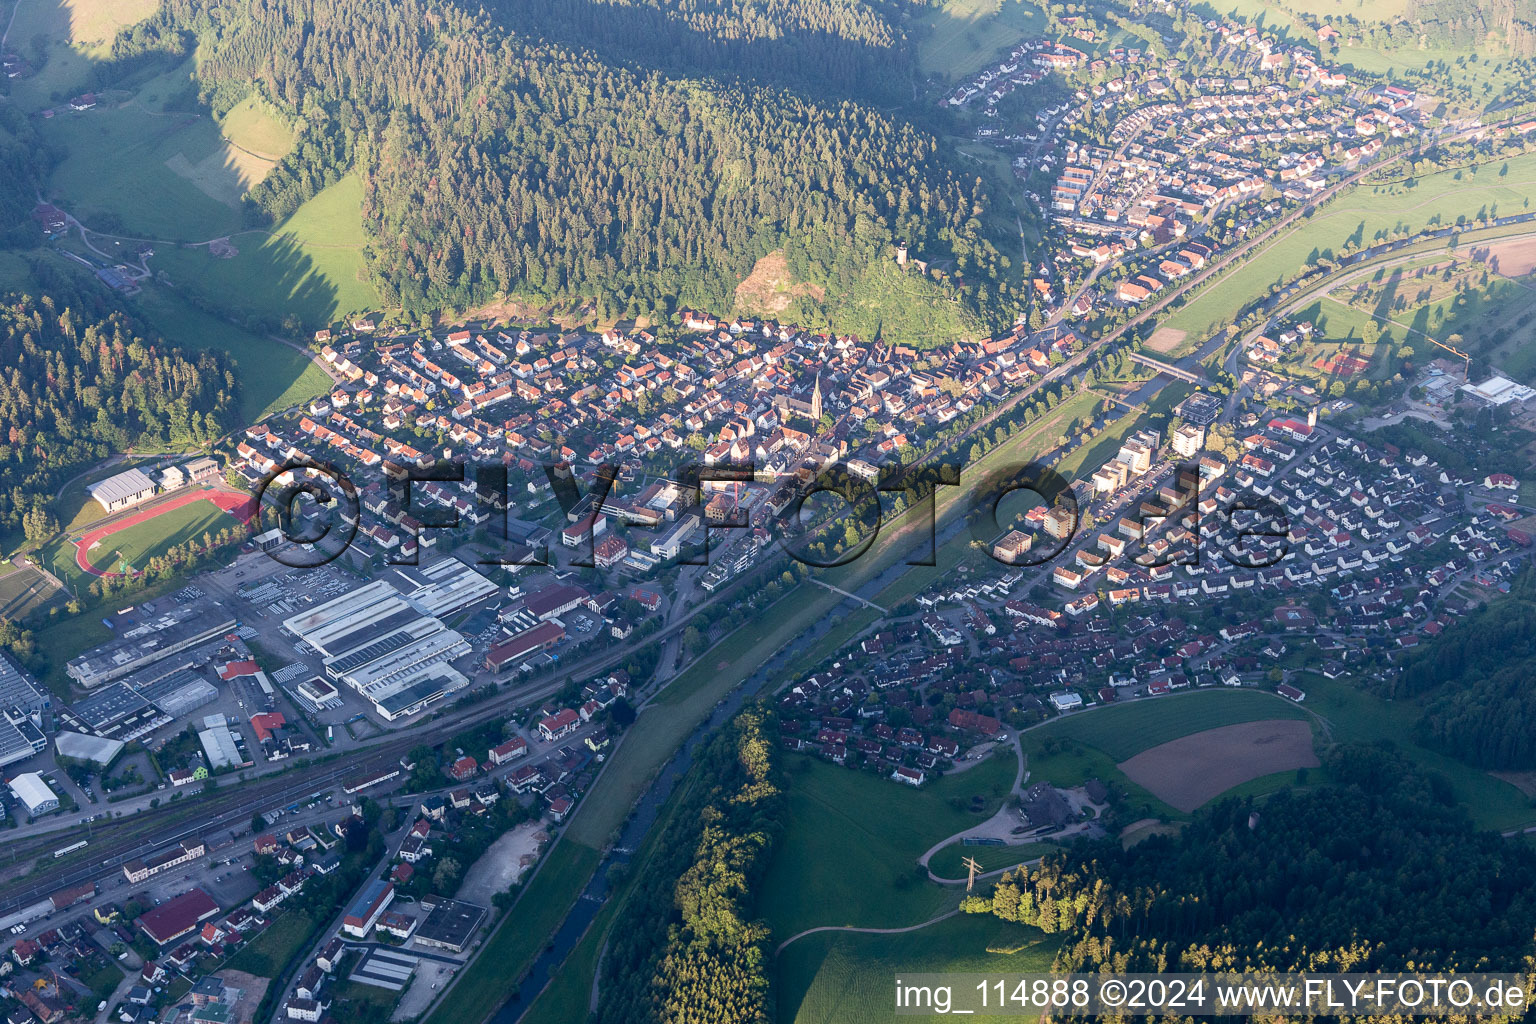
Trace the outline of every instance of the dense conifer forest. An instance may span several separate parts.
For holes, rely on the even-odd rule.
[[[237,386],[229,359],[212,351],[188,352],[169,346],[113,306],[106,293],[78,289],[55,272],[38,267],[40,295],[13,294],[0,300],[0,528],[23,528],[29,540],[41,540],[58,529],[49,510],[56,488],[68,477],[110,455],[134,447],[183,449],[224,435],[232,421]]]
[[[1177,836],[1157,836],[1123,851],[1116,841],[1078,846],[1050,856],[1039,867],[1006,874],[990,897],[969,898],[963,909],[991,913],[1067,936],[1060,966],[1078,970],[1389,971],[1427,964],[1438,970],[1524,971],[1527,967],[1536,920],[1536,895],[1530,886],[1536,855],[1528,846],[1475,830],[1443,780],[1426,775],[1389,748],[1352,746],[1336,749],[1325,761],[1329,778],[1341,781],[1301,791],[1281,791],[1263,802],[1230,798],[1201,813]]]
[[[1516,581],[1508,598],[1493,603],[1450,628],[1441,638],[1412,655],[1386,689],[1389,696],[1423,699],[1426,709],[1419,726],[1420,740],[1453,756],[1481,768],[1517,770],[1536,767],[1536,640],[1536,580],[1529,571]]]
[[[872,5],[818,0],[781,0],[764,8],[743,3],[653,5],[542,0],[474,14],[439,0],[378,4],[352,0],[169,0],[154,26],[139,29],[142,47],[190,31],[200,40],[199,83],[214,110],[226,109],[255,87],[294,113],[299,145],[250,195],[261,216],[277,220],[354,167],[363,173],[369,266],[386,302],[414,311],[467,307],[502,293],[533,300],[593,300],[600,318],[668,311],[682,304],[729,309],[735,287],[762,255],[782,247],[797,278],[843,292],[899,238],[926,256],[972,309],[996,312],[1014,274],[986,230],[992,206],[987,187],[903,116],[860,100],[911,89],[904,38]]]

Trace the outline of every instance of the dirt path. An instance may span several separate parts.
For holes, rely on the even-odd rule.
[[[833,931],[872,934],[898,934],[916,931],[958,915],[961,911],[957,908],[929,920],[915,925],[899,928],[879,928],[844,926],[819,926],[802,931],[783,941],[775,950],[775,956],[779,955],[787,946],[801,938],[816,933]]]

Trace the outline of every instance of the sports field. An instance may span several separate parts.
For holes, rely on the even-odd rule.
[[[1003,921],[990,915],[958,915],[915,931],[890,935],[830,932],[806,936],[782,951],[774,964],[779,1024],[880,1024],[894,1020],[923,1021],[953,1019],[939,1016],[894,1016],[893,981],[903,971],[979,973],[1005,972],[1013,974],[1047,972],[1054,960],[1059,940],[1032,927]]]
[[[900,927],[920,922],[954,901],[954,893],[929,882],[917,866],[917,858],[938,841],[981,822],[997,810],[1010,789],[1018,766],[1011,752],[1003,752],[962,773],[946,776],[916,792],[875,775],[797,756],[786,758],[786,820],[761,888],[760,908],[778,943],[807,928],[825,925]]]
[[[140,570],[147,559],[177,545],[200,540],[204,533],[216,533],[241,519],[250,506],[248,497],[224,492],[195,490],[182,493],[143,511],[85,533],[75,544],[76,562],[81,572],[96,576],[119,575]]]
[[[37,609],[45,606],[59,594],[58,589],[37,569],[29,567],[16,568],[8,564],[0,568],[0,619],[19,620]]]

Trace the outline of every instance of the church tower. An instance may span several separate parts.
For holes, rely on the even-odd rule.
[[[810,418],[819,424],[822,416],[822,396],[819,379],[819,371],[816,377],[810,402]]]

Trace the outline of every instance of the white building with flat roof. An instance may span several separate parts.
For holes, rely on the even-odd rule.
[[[1476,386],[1470,383],[1462,385],[1461,390],[1491,405],[1500,406],[1516,401],[1525,402],[1536,396],[1536,391],[1526,385],[1521,385],[1502,376],[1494,376]]]

